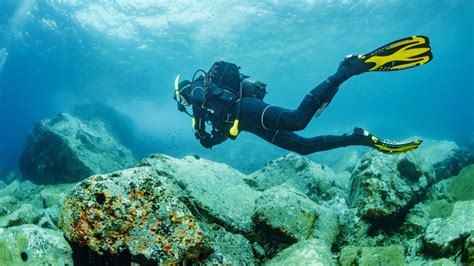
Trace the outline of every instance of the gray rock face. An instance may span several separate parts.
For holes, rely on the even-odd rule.
[[[200,221],[200,225],[206,236],[209,240],[211,246],[214,251],[205,261],[206,265],[210,264],[213,265],[254,265],[254,258],[252,246],[246,238],[238,234],[233,234],[226,231],[221,227],[215,224],[207,224]]]
[[[46,119],[37,124],[29,135],[21,157],[19,159],[19,164],[23,177],[37,183],[45,184],[75,182],[79,181],[93,174],[110,172],[132,166],[135,161],[130,151],[121,145],[108,133],[103,124],[97,121],[91,122],[84,122],[66,113],[62,113],[53,119]]]
[[[458,174],[462,168],[474,163],[474,154],[470,151],[460,147],[455,143],[451,141],[440,141],[426,140],[415,153],[421,154],[431,164],[432,164],[436,174],[436,180],[438,181]]]
[[[161,263],[177,263],[187,261],[193,261],[200,257],[206,257],[210,252],[208,241],[198,224],[195,218],[184,204],[176,196],[176,188],[166,176],[160,174],[148,167],[141,167],[128,169],[109,174],[92,176],[78,184],[67,198],[62,209],[60,226],[68,240],[80,245],[87,246],[100,254],[119,254],[126,249],[134,256],[141,255],[148,259]]]
[[[260,242],[276,246],[276,250],[293,243],[308,239],[317,238],[326,242],[329,246],[334,242],[336,237],[339,232],[338,222],[334,213],[328,209],[322,207],[312,201],[306,196],[288,184],[284,184],[267,190],[256,200],[255,212],[253,218],[261,238]],[[275,239],[268,239],[269,235]]]
[[[332,255],[329,246],[325,242],[318,239],[309,239],[297,243],[285,249],[279,253],[272,259],[263,265],[273,265],[277,266],[282,265],[317,265],[326,266],[335,265],[332,259]]]
[[[0,227],[9,227],[21,225],[26,224],[36,224],[40,220],[43,215],[42,211],[35,208],[29,204],[23,204],[17,209],[12,213],[2,217],[0,217]]]
[[[348,200],[351,207],[357,207],[362,217],[368,220],[375,221],[396,218],[418,201],[420,197],[434,180],[434,173],[430,165],[417,155],[412,153],[388,156],[375,151],[370,151],[362,157],[353,173]]]
[[[0,197],[0,217],[11,213],[19,207],[19,205],[18,200],[13,197],[9,196],[2,196],[4,197]]]
[[[19,226],[7,228],[0,228],[0,262],[5,265],[73,265],[72,251],[61,232],[41,228],[35,225],[23,225]]]
[[[251,233],[253,230],[253,224],[251,218],[255,204],[255,200],[261,193],[253,189],[244,182],[245,175],[239,172],[225,164],[217,163],[203,159],[198,159],[188,156],[180,160],[165,155],[155,154],[142,161],[139,165],[147,165],[159,173],[168,177],[173,180],[179,185],[190,202],[189,207],[195,208],[213,222],[223,226],[226,230],[237,233]]]
[[[438,218],[431,221],[426,230],[424,237],[424,244],[427,252],[437,257],[441,257],[453,255],[457,252],[462,249],[465,240],[474,230],[474,201],[460,201],[455,203],[451,216],[446,219]]]
[[[301,156],[291,153],[283,157],[270,162],[262,169],[252,174],[245,179],[247,183],[256,189],[260,190],[264,190],[286,183],[290,184],[318,203],[331,198],[336,194],[344,192],[344,186],[341,181],[329,167],[315,163]]]
[[[339,262],[340,266],[363,265],[379,265],[394,266],[405,265],[405,260],[404,251],[403,247],[399,246],[373,247],[362,247],[346,246],[341,252],[341,256]]]

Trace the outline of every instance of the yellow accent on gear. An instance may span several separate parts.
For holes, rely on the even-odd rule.
[[[396,66],[391,67],[390,69],[397,70],[411,67],[423,64],[429,61],[430,57],[427,55],[420,57],[415,57],[425,53],[431,50],[427,47],[417,48],[411,48],[421,44],[427,43],[424,38],[417,36],[412,36],[414,38],[397,43],[396,43],[388,47],[387,50],[395,48],[403,45],[407,46],[395,51],[392,55],[380,56],[374,55],[368,58],[364,63],[375,63],[375,66],[368,70],[371,71],[375,70],[389,62],[396,61],[405,61],[406,63]]]
[[[192,119],[192,127],[194,130],[196,122],[194,116]]]
[[[239,125],[239,121],[237,118],[234,122],[233,126],[232,127],[229,132],[231,136],[235,137],[236,136],[239,134],[238,125]]]

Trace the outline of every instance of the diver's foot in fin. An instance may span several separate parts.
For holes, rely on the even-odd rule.
[[[413,36],[392,42],[366,54],[360,55],[348,55],[339,65],[339,70],[347,72],[348,76],[358,75],[359,74],[370,71],[389,71],[400,70],[418,66],[427,63],[433,59],[430,45],[429,38],[425,36]]]
[[[355,127],[352,135],[358,137],[361,142],[361,145],[372,147],[381,152],[388,154],[397,154],[412,151],[418,148],[422,141],[423,140],[417,140],[405,143],[395,143],[384,140],[381,140],[364,129]]]
[[[365,72],[368,72],[370,68],[370,64],[365,63],[365,59],[358,55],[348,55],[340,64],[338,70],[344,69],[350,76],[358,75]]]

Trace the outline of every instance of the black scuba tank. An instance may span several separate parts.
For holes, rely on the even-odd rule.
[[[242,92],[242,97],[251,97],[258,98],[263,100],[263,99],[267,93],[266,86],[268,86],[264,83],[260,81],[253,79],[248,76],[244,75],[240,75],[241,80]]]

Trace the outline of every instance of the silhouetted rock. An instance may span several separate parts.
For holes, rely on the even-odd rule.
[[[249,175],[245,180],[251,186],[259,190],[264,190],[286,183],[290,184],[313,200],[319,203],[332,198],[336,195],[345,195],[345,188],[343,183],[329,167],[318,164],[304,157],[291,153],[283,157],[272,161],[262,169]]]
[[[425,191],[434,180],[434,172],[430,165],[416,154],[410,153],[389,156],[375,151],[370,151],[362,157],[353,173],[350,192],[348,197],[350,206],[357,207],[362,217],[374,223],[384,226],[389,225],[395,221],[401,219],[408,210],[410,208],[419,201]]]
[[[161,263],[177,263],[187,261],[193,261],[201,257],[206,257],[211,252],[208,241],[195,218],[184,204],[176,196],[177,187],[169,181],[165,175],[160,174],[148,167],[138,167],[124,170],[104,175],[94,175],[83,181],[70,193],[62,208],[60,226],[68,240],[74,243],[86,246],[99,254],[110,255],[119,255],[126,250],[134,257],[144,257],[149,260]]]
[[[35,225],[24,225],[6,228],[0,228],[0,261],[2,265],[73,265],[72,254],[72,250],[64,238],[62,233],[57,231],[41,228]]]
[[[129,150],[118,143],[108,132],[105,128],[103,123],[98,121],[88,122],[82,121],[66,113],[62,113],[53,119],[46,119],[37,124],[29,135],[21,157],[19,159],[19,165],[24,178],[28,179],[36,183],[46,184],[76,182],[96,173],[105,173],[121,169],[132,166],[135,162],[134,158]]]
[[[436,257],[441,257],[453,255],[462,250],[465,240],[474,230],[474,201],[460,201],[455,203],[451,216],[445,219],[439,218],[433,219],[429,224],[424,235],[424,242],[427,252]]]
[[[282,265],[326,265],[330,266],[335,264],[332,259],[331,251],[327,243],[318,239],[309,239],[297,243],[287,248],[280,252],[273,258],[265,263],[264,265],[273,265],[277,266]]]
[[[467,265],[474,265],[474,231],[472,231],[470,236],[466,239],[464,247],[465,251],[465,258]]]

